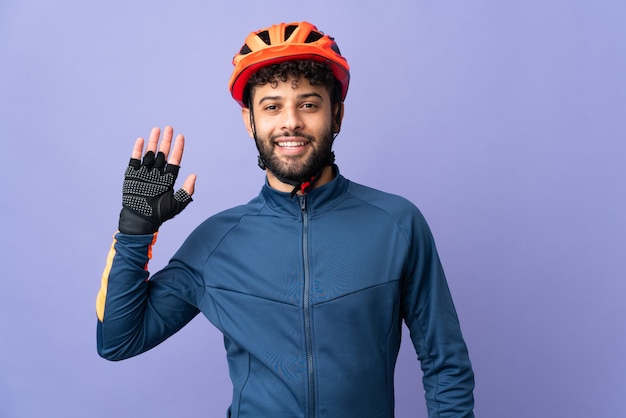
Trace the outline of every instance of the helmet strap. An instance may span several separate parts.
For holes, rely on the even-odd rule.
[[[294,187],[290,194],[291,198],[299,192],[306,194],[312,189],[322,174],[326,166],[330,166],[334,165],[335,159],[335,153],[331,150],[327,164],[320,169],[316,174],[308,179],[300,180],[295,180],[272,173],[280,182],[294,186]],[[333,129],[333,141],[340,132],[341,120],[341,108],[342,104],[340,102],[339,108],[335,116],[337,129]],[[258,141],[252,108],[252,106],[249,106],[250,111],[249,112],[250,124],[253,137],[256,143]],[[257,158],[257,164],[261,170],[265,171],[267,166],[260,153]]]
[[[305,194],[312,190],[318,180],[321,176],[324,170],[328,166],[333,166],[335,159],[335,154],[331,150],[328,163],[323,167],[313,176],[308,179],[300,180],[300,181],[280,176],[275,173],[272,173],[274,177],[284,184],[288,184],[294,187],[290,194],[291,197],[295,196],[299,191]],[[264,161],[260,155],[258,157],[258,165],[262,170],[266,170],[267,168]]]
[[[343,107],[343,103],[339,102],[337,105],[338,107],[336,112],[334,116],[335,116],[335,125],[333,128],[333,142],[340,132],[341,128],[342,116]]]

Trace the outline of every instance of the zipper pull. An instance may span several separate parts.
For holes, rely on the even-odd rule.
[[[301,195],[300,197],[299,195],[300,207],[302,212],[306,212],[306,195]]]

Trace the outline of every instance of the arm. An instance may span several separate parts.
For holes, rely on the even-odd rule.
[[[190,175],[183,184],[183,188],[174,193],[173,189],[184,147],[184,137],[178,134],[170,157],[166,164],[172,141],[173,131],[171,127],[166,127],[158,152],[155,157],[160,135],[158,127],[152,130],[143,161],[140,161],[144,142],[142,137],[136,141],[124,182],[123,208],[120,214],[119,231],[115,236],[106,264],[96,305],[98,320],[97,331],[99,355],[109,359],[117,360],[138,354],[153,347],[174,333],[195,316],[199,311],[190,302],[188,287],[193,286],[193,280],[188,280],[183,276],[193,275],[184,269],[171,269],[162,280],[148,280],[147,266],[159,226],[183,210],[190,201],[195,186],[195,175]]]
[[[411,248],[411,257],[403,286],[403,314],[421,364],[429,418],[459,417],[473,418],[473,399],[474,377],[466,346],[461,331],[458,319],[440,261],[429,229],[424,219],[420,215],[413,219]]]

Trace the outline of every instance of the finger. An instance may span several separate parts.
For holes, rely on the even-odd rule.
[[[155,155],[153,151],[147,151],[143,158],[142,163],[141,165],[146,167],[146,169],[151,170],[153,168],[155,160]]]
[[[163,168],[165,167],[166,159],[165,155],[160,151],[159,151],[156,156],[155,160],[154,161],[154,168],[159,170],[163,173]]]
[[[157,148],[159,140],[160,134],[160,128],[156,127],[154,127],[151,131],[146,149],[146,152],[151,151],[155,154],[157,153]]]
[[[193,195],[195,188],[195,184],[197,176],[194,174],[190,174],[186,179],[182,186],[183,189],[191,196]]]
[[[131,156],[131,158],[140,160],[141,159],[144,143],[144,138],[138,138],[135,142]]]
[[[176,138],[172,151],[171,155],[168,161],[168,164],[179,165],[182,159],[184,148],[184,136],[180,133]]]
[[[163,153],[166,159],[169,154],[173,136],[173,128],[170,126],[166,126],[164,129],[163,133],[163,137],[160,144],[159,148],[159,152]]]

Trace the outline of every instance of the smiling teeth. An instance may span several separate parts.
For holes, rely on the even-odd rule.
[[[286,142],[281,142],[277,144],[278,146],[283,147],[295,147],[304,146],[305,144],[304,142],[288,141]]]

